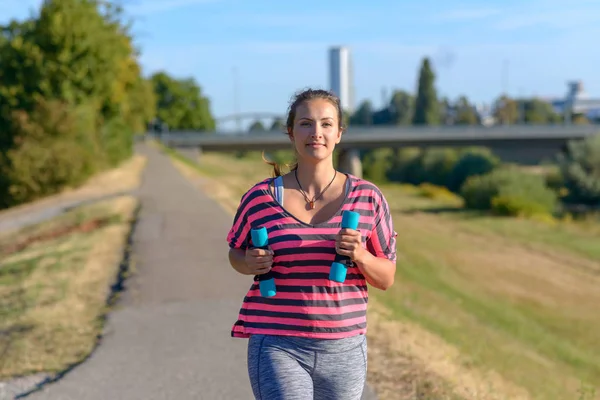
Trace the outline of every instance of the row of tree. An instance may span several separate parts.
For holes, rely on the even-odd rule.
[[[563,121],[563,115],[557,113],[550,103],[536,98],[530,98],[514,99],[503,95],[496,100],[488,115],[477,110],[474,104],[469,101],[466,96],[461,96],[455,101],[451,101],[446,97],[439,99],[435,85],[435,76],[429,58],[424,58],[420,68],[416,96],[404,90],[397,90],[392,93],[389,103],[377,111],[369,100],[363,101],[349,119],[350,125],[472,125],[490,123],[512,124],[519,123],[547,124],[556,123]],[[576,114],[572,120],[576,123],[587,123],[585,116]],[[483,121],[487,116],[493,121]]]
[[[174,127],[197,130],[214,129],[214,119],[209,111],[210,103],[194,80],[178,80],[160,72],[146,79],[142,73],[129,23],[125,21],[123,11],[117,4],[104,0],[45,0],[36,14],[23,21],[12,21],[0,28],[0,209],[54,193],[68,186],[77,186],[94,173],[113,166],[130,157],[132,152],[134,135],[145,131],[148,123],[157,117]]]
[[[429,58],[424,58],[421,65],[418,79],[416,96],[405,90],[394,90],[388,101],[383,107],[376,109],[370,100],[363,100],[353,113],[347,113],[347,123],[351,125],[367,126],[372,125],[464,125],[529,123],[530,124],[548,124],[559,123],[563,121],[564,116],[556,112],[552,105],[545,101],[535,98],[521,98],[517,99],[502,95],[494,103],[490,110],[477,110],[476,106],[464,95],[453,101],[445,97],[439,98],[435,85],[435,76]],[[249,127],[249,131],[282,130],[283,121],[276,119],[268,129],[261,121],[254,121]],[[574,115],[572,121],[576,123],[588,123],[585,115]]]

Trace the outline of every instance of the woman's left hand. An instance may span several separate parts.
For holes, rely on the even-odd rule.
[[[362,245],[362,237],[360,231],[349,229],[341,229],[336,237],[336,252],[341,255],[348,256],[352,261],[359,262],[367,251]]]

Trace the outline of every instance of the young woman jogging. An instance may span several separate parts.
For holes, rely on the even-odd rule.
[[[259,277],[264,275],[274,279],[276,290],[275,296],[262,296],[256,279],[243,300],[240,312],[231,332],[233,337],[249,338],[247,359],[249,376],[255,398],[261,400],[320,399],[357,400],[361,398],[367,371],[366,313],[368,298],[367,284],[384,291],[393,284],[396,267],[396,234],[387,201],[377,186],[370,182],[335,170],[332,153],[343,137],[342,112],[339,99],[329,91],[308,89],[297,95],[290,106],[287,122],[287,133],[295,150],[297,162],[283,177],[277,164],[273,164],[275,177],[258,182],[244,194],[227,237],[230,263],[238,273]],[[352,261],[343,283],[329,279],[329,272],[336,255],[348,256]],[[253,246],[251,229],[265,227],[268,233],[268,248],[260,249]],[[354,211],[360,215],[357,229],[341,229],[343,211]]]

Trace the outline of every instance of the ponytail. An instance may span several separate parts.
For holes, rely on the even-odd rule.
[[[262,158],[264,162],[273,167],[272,177],[276,177],[281,176],[283,175],[282,170],[282,166],[273,161],[269,161],[265,156],[265,152],[263,150],[262,154]],[[290,171],[296,170],[298,166],[297,163],[298,162],[294,162],[289,164],[285,164],[286,167],[290,168]]]

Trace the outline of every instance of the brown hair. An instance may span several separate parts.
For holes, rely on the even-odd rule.
[[[295,94],[288,110],[286,125],[286,134],[289,136],[293,128],[298,106],[307,101],[318,99],[324,99],[329,101],[336,107],[339,125],[339,129],[343,129],[343,113],[340,102],[340,99],[332,92],[320,89],[310,89],[310,88]],[[276,163],[266,159],[263,151],[263,159],[265,162],[273,167],[273,177],[282,176],[281,166]],[[286,164],[292,171],[297,169],[297,161],[290,164]]]

